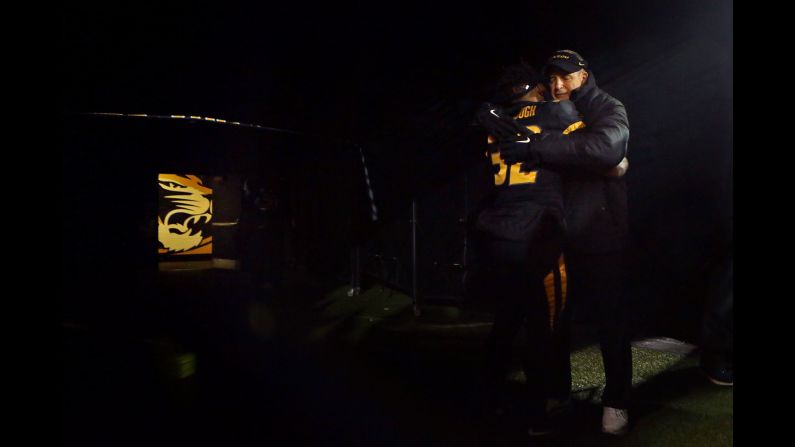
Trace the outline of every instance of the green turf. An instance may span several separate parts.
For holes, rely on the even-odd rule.
[[[476,434],[467,427],[463,432],[447,433],[461,415],[449,407],[464,405],[459,396],[474,378],[483,343],[490,327],[483,315],[472,316],[453,306],[422,306],[422,315],[414,316],[411,297],[377,286],[352,297],[347,295],[347,288],[338,288],[313,305],[311,314],[301,322],[293,322],[306,330],[296,330],[309,345],[335,347],[335,353],[344,353],[353,378],[360,374],[368,384],[368,392],[389,401],[397,419],[404,418],[417,429],[440,432],[428,434],[453,445],[467,445]],[[597,345],[591,345],[572,353],[573,392],[578,406],[573,416],[573,429],[557,440],[558,445],[584,446],[603,445],[630,446],[732,446],[733,420],[732,389],[712,385],[699,374],[696,357],[633,347],[633,384],[634,388],[633,429],[627,436],[616,438],[599,433],[600,399],[604,378],[601,356]],[[508,377],[518,384],[525,379],[518,368]],[[506,445],[521,442],[521,436],[508,441]],[[417,419],[434,421],[425,425],[417,423]]]

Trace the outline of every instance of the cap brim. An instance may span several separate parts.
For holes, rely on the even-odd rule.
[[[561,60],[554,60],[549,62],[548,62],[544,69],[544,73],[548,73],[550,69],[558,69],[563,71],[568,74],[569,73],[573,73],[587,68],[567,61]]]

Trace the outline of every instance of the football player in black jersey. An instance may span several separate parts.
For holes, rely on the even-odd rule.
[[[544,101],[543,94],[545,87],[539,74],[525,63],[505,68],[500,84],[514,96],[502,107],[486,103],[479,109],[477,121],[489,131],[487,157],[492,166],[494,185],[491,204],[479,214],[476,227],[485,234],[484,252],[495,309],[495,320],[487,343],[486,378],[493,407],[499,408],[503,405],[504,379],[509,367],[515,339],[521,329],[525,330],[526,342],[522,349],[522,364],[526,380],[527,399],[525,401],[531,436],[552,432],[546,410],[547,400],[555,396],[560,381],[568,374],[563,370],[569,363],[561,360],[562,354],[556,350],[556,332],[568,329],[558,327],[559,317],[565,309],[565,266],[561,257],[564,229],[562,189],[559,173],[537,165],[531,160],[513,164],[506,163],[501,156],[501,148],[508,144],[523,144],[544,137],[545,133],[567,134],[584,126],[571,101]]]

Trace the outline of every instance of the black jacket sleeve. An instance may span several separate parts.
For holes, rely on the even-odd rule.
[[[629,128],[625,106],[611,97],[609,100],[602,100],[600,106],[589,108],[584,115],[585,127],[567,135],[551,135],[533,144],[531,149],[539,155],[542,164],[560,168],[577,168],[597,172],[602,172],[619,164],[626,155],[629,136]]]

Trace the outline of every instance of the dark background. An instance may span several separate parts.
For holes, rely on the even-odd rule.
[[[336,275],[348,268],[348,249],[358,227],[367,237],[366,254],[379,254],[403,266],[397,284],[406,286],[409,205],[412,197],[419,201],[421,285],[428,295],[459,294],[462,273],[451,266],[468,262],[465,219],[489,184],[480,155],[480,136],[469,124],[474,106],[484,98],[500,67],[522,57],[536,66],[554,49],[569,48],[579,51],[590,63],[599,85],[626,105],[630,122],[629,204],[634,256],[633,287],[639,320],[648,332],[693,339],[703,306],[707,269],[732,241],[733,61],[733,4],[727,1],[601,2],[575,0],[566,2],[494,2],[475,4],[444,2],[332,2],[316,5],[292,3],[255,3],[244,5],[142,2],[119,5],[62,5],[59,45],[64,147],[63,176],[73,179],[63,217],[65,268],[75,278],[92,276],[82,266],[103,259],[101,269],[147,265],[149,248],[124,235],[143,234],[156,184],[146,175],[178,168],[245,175],[279,166],[279,175],[293,180],[294,212],[306,246],[312,245],[316,270]],[[74,118],[79,112],[103,112],[198,115],[299,131],[303,138],[203,124],[124,122],[107,118]],[[361,170],[350,148],[355,142],[365,153],[380,221],[363,226]],[[115,183],[138,186],[112,189],[98,172],[112,172]],[[98,212],[96,193],[104,205]],[[84,137],[94,143],[75,144]]]

